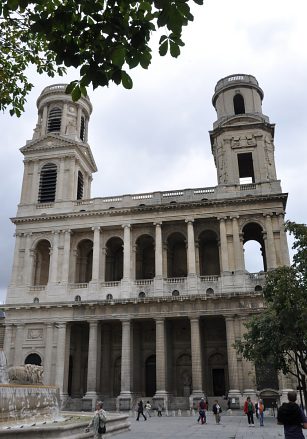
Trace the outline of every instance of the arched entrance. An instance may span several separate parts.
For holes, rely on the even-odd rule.
[[[152,395],[153,397],[156,392],[156,355],[152,355],[147,358],[147,359],[145,363],[145,386],[146,396],[151,397]]]

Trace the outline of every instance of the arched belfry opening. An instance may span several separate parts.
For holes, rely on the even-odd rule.
[[[153,279],[155,275],[155,257],[154,240],[151,236],[147,235],[142,235],[137,239],[136,244],[136,279]]]
[[[76,272],[76,283],[87,283],[91,281],[92,277],[92,273],[93,251],[93,242],[88,239],[84,239],[78,243],[77,249]]]
[[[178,232],[174,232],[168,237],[167,242],[167,272],[169,278],[176,277],[187,277],[187,259],[186,242],[185,238],[182,234]]]
[[[234,109],[234,113],[237,115],[241,114],[245,114],[245,105],[243,96],[239,93],[234,96],[233,101]]]
[[[117,237],[113,237],[107,241],[106,246],[106,258],[105,277],[105,281],[109,282],[112,281],[120,281],[123,277],[123,242],[121,238]]]
[[[218,238],[215,232],[210,230],[207,230],[202,232],[199,236],[199,252],[200,276],[220,275],[219,249],[218,242]]]
[[[56,194],[57,172],[57,166],[53,163],[47,163],[42,167],[40,175],[39,191],[38,200],[39,203],[46,203],[55,201]]]
[[[267,270],[267,266],[265,250],[265,246],[263,236],[263,230],[261,226],[256,223],[252,222],[247,224],[243,227],[243,237],[244,253],[245,267],[247,271],[254,272],[265,271]]]
[[[40,240],[37,244],[35,249],[34,270],[34,277],[33,286],[42,286],[47,285],[49,277],[50,255],[50,244],[48,240]]]

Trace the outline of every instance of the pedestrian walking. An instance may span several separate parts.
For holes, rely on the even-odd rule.
[[[258,419],[259,419],[260,427],[263,427],[264,425],[264,411],[265,409],[264,404],[262,399],[259,399],[258,404],[257,402]]]
[[[96,404],[96,409],[92,418],[88,426],[85,430],[85,432],[89,432],[91,428],[92,429],[94,433],[94,439],[101,439],[103,438],[102,434],[106,433],[106,422],[107,418],[106,413],[103,409],[103,402],[99,400]]]
[[[138,403],[137,412],[138,413],[137,418],[136,420],[139,421],[139,417],[141,414],[146,422],[147,419],[143,412],[144,409],[143,402],[141,399]]]
[[[198,406],[199,412],[199,416],[197,421],[198,423],[201,419],[201,424],[205,424],[206,422],[206,407],[207,409],[206,403],[204,399],[205,398],[201,398],[201,399]]]
[[[244,413],[247,415],[248,423],[250,427],[254,427],[254,419],[253,415],[255,412],[255,408],[253,403],[252,402],[250,397],[248,396],[244,404]]]
[[[284,403],[278,408],[277,418],[278,424],[282,424],[284,427],[284,431],[285,439],[304,439],[305,437],[301,429],[307,429],[307,419],[303,411],[296,402],[297,398],[297,393],[294,391],[289,391],[287,395],[289,403]]]
[[[220,424],[221,416],[222,409],[218,402],[218,400],[215,400],[215,403],[213,405],[213,412],[215,417],[216,423],[216,424]]]
[[[162,417],[162,406],[159,402],[157,405],[157,415],[158,417]]]
[[[151,417],[150,413],[151,407],[151,405],[149,401],[148,400],[145,404],[145,415],[146,413],[147,417]]]

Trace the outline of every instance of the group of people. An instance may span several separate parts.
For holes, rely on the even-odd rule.
[[[307,418],[303,411],[296,402],[297,394],[295,391],[288,391],[288,403],[283,403],[279,408],[277,414],[277,420],[278,424],[283,425],[284,429],[285,439],[305,439],[302,429],[307,429]],[[93,430],[95,439],[102,439],[106,431],[106,425],[107,417],[106,413],[103,409],[103,401],[97,401],[96,408],[94,415],[86,429],[87,433],[91,429]],[[262,399],[260,399],[254,404],[248,396],[244,404],[243,410],[247,417],[248,425],[254,427],[254,413],[259,420],[260,427],[264,427],[264,415],[265,407]],[[145,421],[150,417],[151,405],[148,400],[145,404],[140,400],[137,406],[137,422],[141,414]],[[199,413],[198,422],[201,421],[201,424],[207,424],[206,413],[208,409],[208,401],[203,398],[199,401],[198,410]],[[220,425],[222,408],[216,399],[212,408],[216,423]],[[157,408],[158,416],[162,416],[162,408],[159,403]],[[144,415],[144,410],[147,416]]]
[[[294,391],[288,391],[288,403],[283,403],[279,408],[277,412],[277,420],[278,424],[283,425],[284,429],[285,439],[304,439],[305,437],[301,429],[307,429],[307,418],[304,412],[296,402],[297,398],[297,393]],[[262,399],[259,399],[257,403],[253,404],[250,397],[247,397],[243,407],[244,412],[247,416],[249,426],[254,427],[254,413],[259,420],[260,427],[264,427],[264,414],[265,408]],[[275,408],[277,408],[274,402],[273,409],[273,413],[275,417]]]
[[[247,415],[248,423],[250,427],[254,427],[255,426],[254,421],[254,414],[256,414],[256,417],[259,419],[260,427],[264,427],[264,412],[265,408],[264,407],[263,401],[264,400],[260,399],[255,404],[252,402],[250,397],[248,396],[244,404],[243,410],[246,415]]]
[[[206,417],[206,413],[208,410],[208,401],[203,398],[200,399],[198,406],[198,412],[199,414],[197,422],[201,421],[201,424],[206,424],[207,420]],[[215,400],[215,401],[212,408],[213,413],[215,417],[216,424],[220,424],[221,419],[221,415],[222,409],[218,402],[218,400]]]

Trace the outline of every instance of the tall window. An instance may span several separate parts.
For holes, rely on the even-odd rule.
[[[254,173],[253,160],[252,153],[240,153],[242,154],[238,154],[238,164],[239,172],[240,184],[247,184],[254,183],[255,181]]]
[[[48,163],[44,165],[41,171],[39,189],[39,193],[38,202],[43,203],[54,202],[55,200],[56,191],[57,169],[56,165],[52,163]]]
[[[244,99],[242,95],[240,94],[236,94],[233,99],[234,106],[234,110],[235,114],[244,114],[245,112],[245,108]]]
[[[78,171],[78,175],[77,192],[77,200],[79,200],[83,198],[84,181],[82,172],[80,171]]]
[[[61,126],[62,109],[58,107],[55,107],[51,109],[48,116],[48,132],[60,132]]]
[[[84,116],[81,116],[80,131],[80,138],[83,142],[85,139],[85,120]]]

